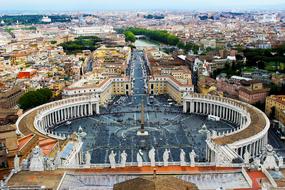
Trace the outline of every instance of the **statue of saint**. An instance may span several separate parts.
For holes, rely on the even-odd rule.
[[[138,167],[142,167],[143,165],[143,153],[141,149],[140,148],[137,154],[137,157]]]
[[[284,163],[283,158],[284,157],[280,156],[278,158],[278,165],[280,167],[278,168],[283,167]]]
[[[245,164],[249,164],[251,154],[250,156],[250,154],[246,148],[246,150],[244,154],[244,162]]]
[[[195,167],[195,159],[197,155],[196,154],[193,148],[190,154],[189,153],[190,157],[191,167]]]
[[[109,160],[111,165],[111,168],[116,168],[116,163],[115,158],[116,154],[112,151],[114,150],[112,150],[109,156]]]
[[[186,166],[185,157],[185,153],[183,149],[181,149],[180,154],[180,165],[182,166]]]
[[[166,149],[165,150],[163,154],[163,160],[164,166],[168,166],[168,162],[169,158],[170,150]]]
[[[88,149],[85,154],[85,165],[89,167],[90,167],[91,161],[91,155]]]
[[[85,133],[80,125],[78,131],[76,134],[78,138],[79,141],[83,141],[81,140],[87,135],[86,131]]]
[[[266,148],[266,157],[264,161],[263,166],[267,169],[278,169],[277,163],[275,157],[275,152],[273,151],[273,147],[271,145],[267,145]]]
[[[23,159],[22,162],[22,170],[28,170],[29,168],[29,163],[27,159]]]
[[[31,157],[29,170],[32,171],[44,171],[44,158],[43,158],[41,150],[39,146],[37,146],[33,149],[32,153],[32,157]]]
[[[155,165],[155,150],[153,146],[152,148],[149,152],[148,154],[151,164],[152,167],[156,166]]]
[[[20,171],[20,160],[17,154],[16,154],[14,158],[14,168],[16,173]]]
[[[126,166],[127,154],[125,151],[125,149],[121,154],[121,167],[125,167]]]

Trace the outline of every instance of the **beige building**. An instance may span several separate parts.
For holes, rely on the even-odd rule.
[[[128,67],[129,61],[131,57],[131,49],[128,47],[122,47],[124,48],[118,47],[107,47],[103,46],[94,51],[92,55],[93,63],[93,73],[97,76],[110,77],[125,76],[127,67]]]
[[[277,96],[275,95],[271,95],[266,98],[265,112],[269,117],[271,116],[275,117],[278,120],[284,124],[285,124],[285,95],[281,95]]]
[[[9,169],[13,168],[13,160],[16,153],[18,149],[18,144],[16,132],[16,127],[13,125],[2,125],[4,126],[0,126],[0,167],[1,169],[5,169],[5,168]]]
[[[150,77],[148,81],[148,93],[151,95],[156,95],[167,94],[179,104],[182,104],[183,97],[187,94],[195,92],[194,91],[194,86],[191,84],[183,84],[178,81],[172,77],[170,76],[153,76],[155,77]]]
[[[112,97],[114,95],[131,95],[131,83],[129,79],[130,78],[124,77],[126,78],[122,78],[116,77],[118,78],[108,78],[103,80],[93,81],[89,78],[90,79],[83,79],[73,84],[67,88],[66,87],[63,91],[63,97],[68,98],[66,97],[82,96],[80,95],[98,94],[100,99],[100,104],[103,105],[107,103]]]
[[[148,80],[148,93],[155,95],[167,94],[175,100],[178,104],[182,104],[182,98],[187,94],[194,92],[194,87],[192,83],[192,73],[182,60],[178,59],[158,50],[154,49],[150,49],[145,52],[146,60],[150,70],[151,75]]]
[[[21,88],[16,86],[8,90],[1,93],[0,94],[0,108],[3,108],[8,109],[12,108],[16,106],[19,99],[24,93],[24,91],[20,89]]]

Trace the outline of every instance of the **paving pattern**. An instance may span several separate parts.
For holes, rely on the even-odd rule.
[[[174,104],[174,102],[170,103],[170,98],[166,95],[156,96],[153,98],[148,96],[146,82],[149,71],[143,57],[143,53],[138,51],[134,51],[131,59],[131,63],[128,68],[129,73],[133,83],[133,96],[115,96],[106,108],[100,108],[100,115],[96,115],[91,117],[83,118],[75,120],[68,126],[64,124],[57,127],[56,131],[61,133],[70,134],[78,130],[80,125],[87,134],[83,141],[83,151],[89,150],[91,153],[91,163],[109,163],[108,156],[112,150],[117,154],[116,161],[120,162],[120,155],[123,150],[126,150],[127,155],[127,162],[136,162],[136,155],[139,149],[144,150],[144,161],[148,163],[148,152],[153,146],[156,150],[156,161],[162,161],[162,155],[166,148],[171,150],[170,161],[179,161],[179,156],[181,148],[188,154],[192,149],[196,151],[198,161],[204,161],[206,144],[205,142],[206,134],[198,132],[205,123],[209,130],[226,131],[236,127],[232,124],[222,121],[216,122],[207,120],[206,116],[191,114],[182,114],[182,107]],[[150,135],[143,137],[137,136],[137,132],[140,128],[141,124],[141,107],[142,99],[144,99],[144,108],[145,112],[144,117],[145,129]],[[189,161],[189,156],[187,155],[185,161]]]

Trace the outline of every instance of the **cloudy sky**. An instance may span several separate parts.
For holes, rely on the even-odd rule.
[[[285,0],[0,0],[0,10],[122,10],[131,9],[135,10],[152,9],[176,9],[193,10],[200,9],[204,10],[221,9],[251,9],[249,10],[258,9],[285,9]]]

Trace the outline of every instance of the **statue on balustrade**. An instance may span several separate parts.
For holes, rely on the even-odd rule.
[[[115,158],[116,154],[112,151],[114,150],[112,150],[109,156],[109,160],[111,165],[111,168],[116,168],[116,162]]]
[[[121,154],[121,167],[125,167],[126,165],[127,158],[127,154],[124,149],[123,152]]]
[[[151,164],[152,167],[156,166],[155,165],[155,150],[153,146],[152,148],[149,152],[148,154]]]
[[[138,167],[142,167],[143,165],[143,153],[141,149],[140,148],[137,154],[137,159]]]
[[[32,171],[44,171],[44,160],[41,150],[39,146],[37,146],[33,149],[32,153],[32,157],[31,157],[29,170]]]
[[[183,149],[181,149],[180,152],[180,165],[182,166],[186,166],[185,155],[185,153]]]
[[[195,159],[197,156],[193,148],[190,154],[189,153],[190,157],[191,167],[195,167]]]
[[[46,170],[55,170],[56,168],[54,162],[55,161],[49,158],[46,158]]]
[[[278,164],[279,168],[282,168],[284,164],[283,158],[284,157],[280,156],[278,158]]]
[[[87,134],[88,133],[84,132],[81,126],[79,126],[78,131],[76,134],[78,138],[79,141],[83,141],[82,140]]]
[[[165,150],[163,154],[163,160],[164,166],[168,166],[168,163],[170,154],[170,150],[166,149]]]
[[[91,155],[88,149],[85,154],[85,165],[86,167],[90,167],[91,163]]]
[[[247,149],[246,150],[243,156],[244,156],[244,164],[249,164],[251,155],[250,154]]]
[[[275,154],[276,154],[274,150],[273,152],[273,147],[271,145],[267,145],[266,148],[266,155],[263,165],[266,169],[277,169],[279,168],[276,161]]]
[[[29,161],[27,159],[23,159],[22,164],[22,170],[29,170]]]
[[[14,167],[15,173],[19,172],[21,170],[20,165],[20,160],[17,154],[16,154],[14,158]]]

